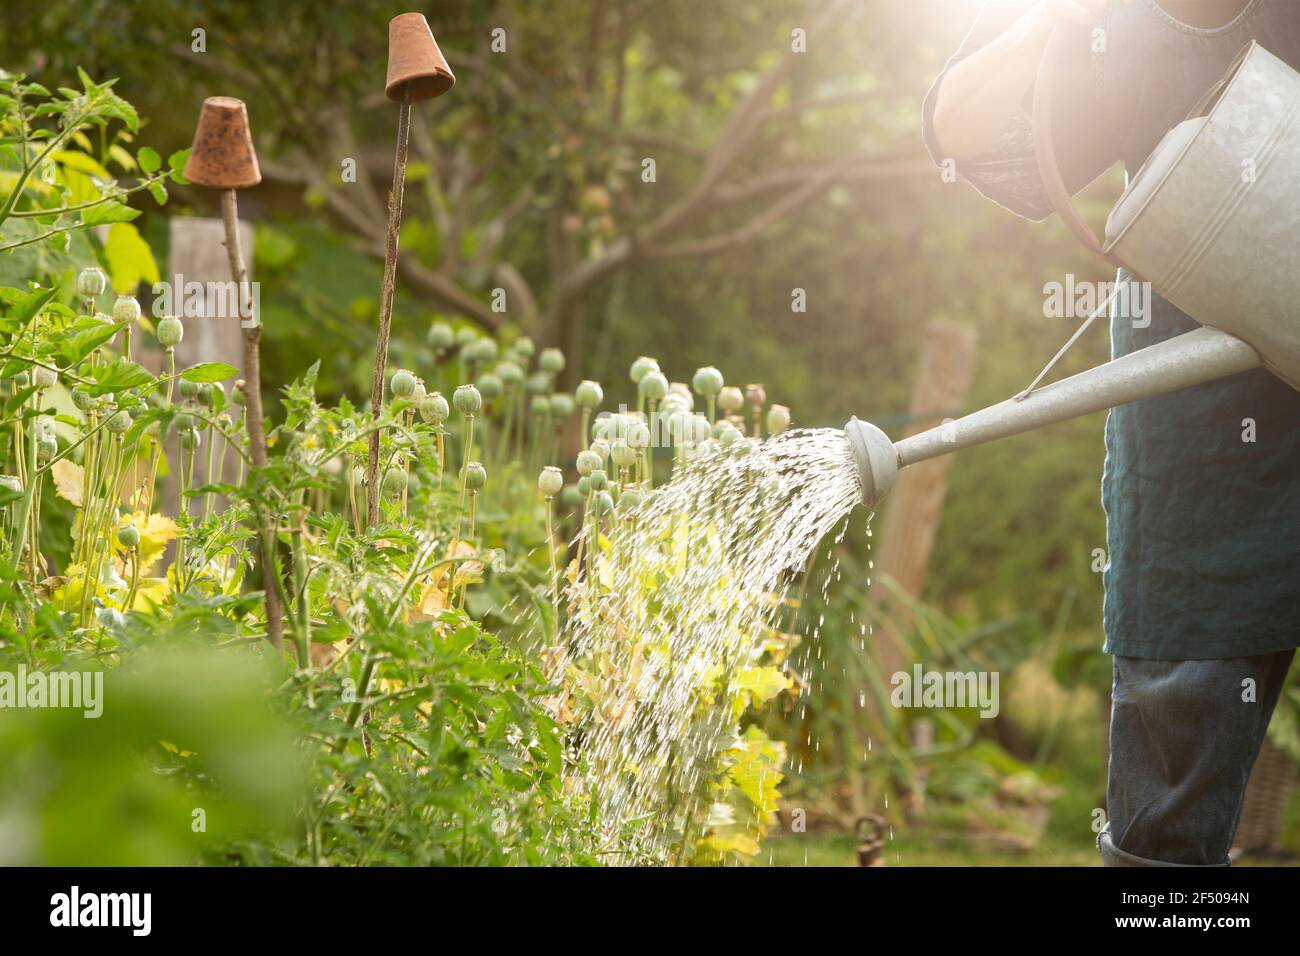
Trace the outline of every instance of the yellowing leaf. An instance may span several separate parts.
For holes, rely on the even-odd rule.
[[[179,528],[172,519],[155,513],[147,516],[141,511],[137,510],[127,517],[123,524],[133,526],[139,530],[141,537],[138,550],[142,571],[147,571],[162,555],[168,544],[178,536]]]
[[[83,506],[83,493],[84,468],[69,459],[65,458],[56,461],[52,467],[51,471],[57,494],[78,508]]]
[[[740,672],[736,677],[736,688],[748,694],[753,706],[759,706],[791,686],[789,678],[781,671],[773,667],[753,667]]]
[[[111,225],[105,247],[113,288],[121,292],[133,291],[143,280],[151,285],[159,282],[159,270],[150,248],[134,225],[124,222],[118,222]]]

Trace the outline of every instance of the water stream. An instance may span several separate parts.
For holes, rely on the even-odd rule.
[[[734,714],[712,702],[715,695],[731,696],[780,628],[783,599],[799,581],[818,543],[840,525],[860,500],[858,480],[844,432],[836,429],[800,429],[700,456],[676,468],[671,481],[602,529],[593,575],[580,577],[567,591],[572,613],[567,641],[569,669],[593,704],[593,714],[576,756],[606,826],[627,836],[646,858],[665,860],[708,800],[707,781],[719,752],[733,743]]]

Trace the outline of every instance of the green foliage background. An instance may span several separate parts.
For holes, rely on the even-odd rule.
[[[749,242],[716,255],[635,263],[587,289],[571,338],[579,353],[569,365],[603,381],[613,402],[633,397],[625,367],[637,354],[651,354],[677,380],[704,363],[765,384],[771,399],[794,407],[796,423],[837,425],[851,414],[877,417],[896,434],[910,395],[920,330],[932,318],[976,327],[981,345],[970,407],[1000,400],[1025,383],[1072,329],[1069,321],[1043,318],[1041,285],[1075,270],[1081,277],[1106,278],[1056,223],[1035,225],[1015,218],[933,171],[836,182]],[[620,143],[619,129],[655,129],[704,150],[720,138],[730,113],[816,8],[781,0],[728,0],[707,17],[696,3],[668,0],[654,4],[448,2],[430,13],[431,24],[460,81],[450,96],[425,105],[444,156],[454,143],[467,142],[479,171],[471,213],[499,210],[526,183],[537,183],[537,195],[511,224],[498,252],[525,276],[545,309],[554,278],[556,216],[589,212],[592,184],[626,195],[641,186],[625,167],[647,149]],[[318,150],[331,123],[349,126],[358,154],[389,162],[395,110],[376,99],[383,80],[387,18],[406,6],[386,2],[244,4],[164,1],[147,4],[65,3],[6,8],[0,52],[7,66],[54,79],[82,63],[92,75],[122,77],[117,90],[151,119],[148,138],[169,149],[187,146],[202,97],[223,92],[247,99],[263,164],[274,166],[298,149]],[[941,606],[987,618],[1024,610],[1050,616],[1069,592],[1080,590],[1071,614],[1099,641],[1100,580],[1088,570],[1092,549],[1105,546],[1099,496],[1102,415],[961,454],[955,463],[926,596]],[[920,98],[969,23],[973,2],[860,3],[840,30],[816,36],[779,101],[843,96],[846,106],[775,123],[735,166],[742,173],[828,162],[853,150],[919,154]],[[321,394],[364,395],[381,268],[322,199],[337,183],[337,156],[321,155],[317,183],[291,184],[273,178],[244,196],[242,209],[257,222],[257,274],[264,284],[267,380],[287,382],[321,357]],[[445,240],[418,200],[433,170],[416,165],[409,190],[402,252],[436,265]],[[423,331],[434,314],[452,311],[403,283],[397,314],[396,363],[419,364]],[[654,208],[687,187],[700,166],[691,155],[657,151],[660,196],[627,199]],[[149,209],[137,223],[165,263],[165,217],[181,205],[212,215],[215,198],[191,187],[165,210]],[[483,303],[494,282],[474,274],[473,249],[485,239],[471,225],[459,238],[466,262],[457,278]],[[620,127],[604,111],[618,67],[612,49],[626,20]],[[1098,329],[1079,345],[1066,372],[1106,358],[1105,332]],[[494,60],[486,45],[494,26],[506,28],[510,52]],[[588,243],[611,243],[639,221],[630,214]],[[565,337],[546,315],[534,333],[542,342]],[[1099,183],[1091,208],[1100,212],[1118,184]],[[794,288],[806,290],[807,313],[790,312]],[[189,51],[195,28],[206,30],[207,53]],[[516,67],[534,79],[532,87],[512,82]]]

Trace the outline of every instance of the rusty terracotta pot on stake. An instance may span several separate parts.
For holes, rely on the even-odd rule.
[[[221,191],[224,238],[232,279],[236,285],[239,316],[243,341],[245,406],[251,458],[254,468],[264,468],[268,462],[261,396],[259,347],[261,331],[260,317],[255,314],[240,240],[236,190],[257,185],[262,179],[250,131],[245,103],[237,98],[217,96],[205,99],[192,147],[183,174],[191,182]],[[282,613],[274,565],[274,536],[265,517],[259,516],[258,529],[267,615],[268,638],[278,648],[282,638]]]
[[[432,34],[425,17],[418,13],[406,13],[393,18],[389,25],[388,67],[385,91],[388,98],[400,104],[393,183],[388,199],[388,216],[378,332],[372,384],[371,406],[376,418],[383,412],[386,366],[397,265],[399,234],[408,151],[411,103],[440,96],[454,87],[455,79]],[[379,520],[380,486],[378,475],[381,435],[376,431],[370,435],[366,476],[367,488],[367,525],[375,525]]]

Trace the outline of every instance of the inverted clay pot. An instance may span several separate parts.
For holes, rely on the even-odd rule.
[[[389,23],[389,49],[387,77],[385,91],[390,100],[401,101],[404,87],[408,87],[411,101],[430,99],[448,92],[455,85],[455,78],[446,60],[441,53],[424,16],[418,13],[406,13],[394,17]]]
[[[260,170],[250,133],[245,103],[237,98],[219,96],[208,98],[204,101],[191,151],[183,172],[184,176],[193,183],[217,189],[240,189],[257,185],[261,180]]]

